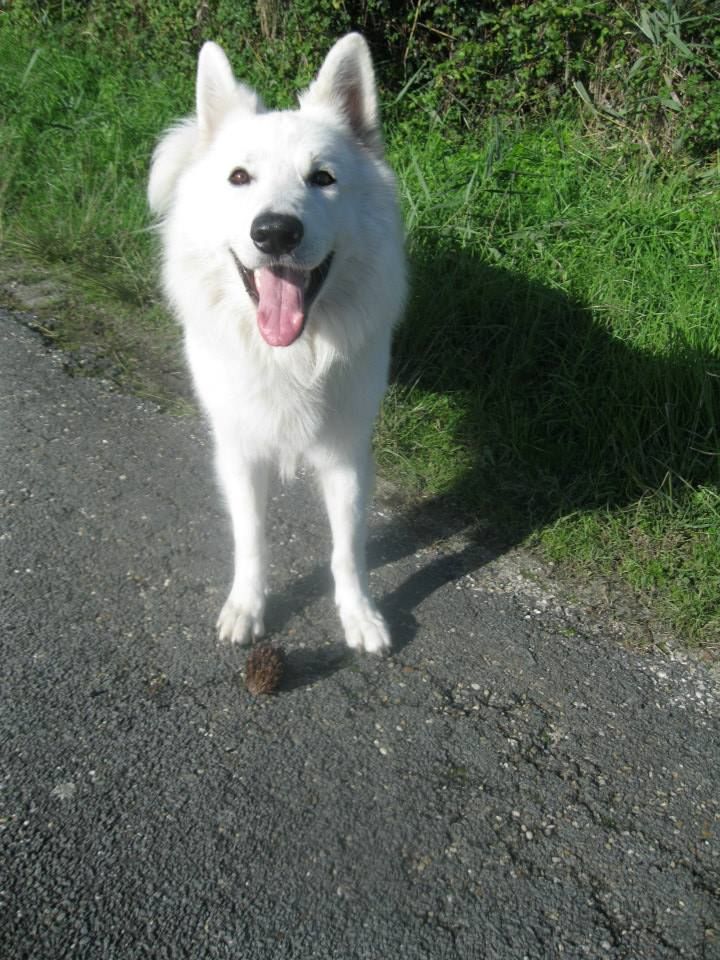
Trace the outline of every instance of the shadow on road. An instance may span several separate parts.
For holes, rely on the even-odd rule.
[[[353,654],[344,643],[339,642],[326,647],[310,649],[297,649],[286,652],[286,664],[281,689],[287,691],[300,688],[328,678],[351,663],[353,659]]]

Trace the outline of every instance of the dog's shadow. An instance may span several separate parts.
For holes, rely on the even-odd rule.
[[[303,648],[290,650],[285,653],[285,667],[281,687],[282,692],[295,690],[328,679],[336,673],[351,666],[354,660],[353,652],[343,643],[339,642],[318,648]]]
[[[413,640],[418,627],[414,611],[425,599],[447,583],[457,580],[499,555],[500,550],[471,540],[458,551],[445,554],[421,566],[392,591],[376,596],[379,606],[389,625],[393,640],[392,653],[398,653]],[[466,525],[468,519],[458,512],[448,513],[444,503],[431,502],[407,512],[401,512],[370,540],[368,547],[368,567],[371,572],[402,560]],[[325,563],[289,583],[284,591],[271,594],[268,600],[266,622],[271,636],[281,634],[296,614],[324,596],[331,595],[333,587],[329,564]],[[306,685],[333,674],[353,662],[354,654],[342,643],[322,647],[294,649],[288,655],[286,690]]]
[[[454,484],[443,495],[394,512],[394,519],[370,535],[368,560],[371,571],[401,560],[476,524],[476,532],[458,552],[427,551],[429,559],[389,593],[376,597],[391,629],[396,653],[412,642],[418,628],[414,612],[427,597],[446,584],[480,568],[545,525],[575,512],[628,505],[672,477],[680,477],[692,486],[720,482],[720,358],[697,350],[678,336],[663,356],[640,350],[614,336],[604,318],[586,304],[525,277],[489,265],[458,250],[450,254],[427,252],[413,262],[414,291],[407,318],[396,337],[392,377],[395,389],[408,395],[430,395],[463,400],[464,415],[453,423],[447,447],[462,446],[465,466]],[[292,614],[332,590],[329,569],[325,564],[297,580],[271,603],[268,614],[272,629],[279,632]],[[293,686],[329,675],[346,664],[339,651],[298,652],[293,669]],[[438,277],[452,278],[453,298],[432,283]]]

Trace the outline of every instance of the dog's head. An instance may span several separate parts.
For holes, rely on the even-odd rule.
[[[288,346],[301,335],[310,308],[331,283],[338,262],[352,250],[354,239],[362,227],[368,180],[376,180],[383,151],[373,70],[367,45],[359,34],[348,34],[333,46],[312,86],[300,98],[300,110],[266,112],[258,96],[236,80],[223,50],[214,43],[206,43],[200,53],[197,81],[197,115],[168,132],[155,150],[149,185],[150,205],[157,214],[177,220],[172,229],[183,237],[184,251],[219,262],[255,307],[259,331],[270,346]]]

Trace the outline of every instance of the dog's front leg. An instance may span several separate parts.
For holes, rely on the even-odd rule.
[[[380,652],[390,648],[390,637],[385,621],[371,600],[368,592],[365,551],[367,502],[372,476],[372,463],[369,451],[363,450],[351,458],[338,461],[336,451],[330,452],[327,458],[317,458],[316,465],[326,505],[333,538],[332,568],[335,584],[335,598],[347,642],[350,647],[371,652]]]
[[[263,634],[266,587],[266,559],[265,518],[267,506],[268,466],[266,462],[248,462],[238,455],[234,445],[228,448],[219,443],[216,460],[218,472],[231,516],[234,542],[234,576],[232,588],[217,621],[219,640],[244,644]]]

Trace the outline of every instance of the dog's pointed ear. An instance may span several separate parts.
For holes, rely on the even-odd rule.
[[[380,126],[378,101],[373,66],[367,43],[359,33],[350,33],[339,40],[330,50],[316,78],[307,91],[300,96],[301,109],[328,107],[340,114],[358,140],[378,156],[383,156],[383,144]]]
[[[213,135],[224,115],[232,108],[241,107],[253,113],[263,112],[262,102],[256,93],[236,80],[227,56],[218,44],[208,41],[202,47],[199,55],[196,90],[196,100],[198,123],[202,135],[208,138]]]

